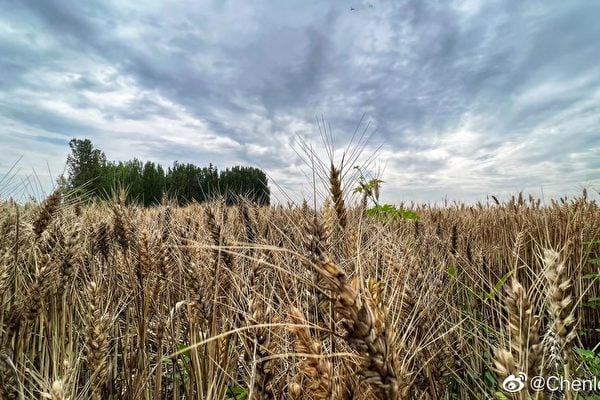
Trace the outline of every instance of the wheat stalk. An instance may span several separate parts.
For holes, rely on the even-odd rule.
[[[102,399],[102,388],[105,383],[109,373],[109,347],[108,326],[109,320],[100,305],[99,300],[102,296],[101,288],[94,282],[90,282],[87,288],[87,298],[88,302],[85,316],[86,326],[86,357],[90,372],[90,387],[92,399],[97,400]]]

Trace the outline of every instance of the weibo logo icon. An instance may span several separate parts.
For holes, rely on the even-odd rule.
[[[517,375],[512,374],[505,378],[502,384],[502,388],[507,392],[512,393],[520,392],[525,386],[525,382],[527,381],[527,375],[524,373],[520,373]]]

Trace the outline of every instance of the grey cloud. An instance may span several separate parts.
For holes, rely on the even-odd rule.
[[[103,82],[91,76],[86,76],[82,75],[74,78],[71,84],[71,88],[75,91],[89,91],[97,93],[105,93],[119,89],[118,88],[114,81]]]
[[[177,118],[176,114],[173,110],[146,96],[142,96],[129,101],[128,100],[126,107],[114,107],[106,106],[102,108],[103,115],[108,119],[114,119],[119,118],[121,119],[142,121],[156,117],[164,117],[169,119],[173,119]]]
[[[33,0],[26,0],[24,1],[8,1],[12,10],[23,11],[31,15],[48,31],[60,37],[68,46],[84,47],[88,43],[92,43],[96,40],[101,37],[100,28],[111,28],[111,22],[109,10],[104,7],[102,2],[98,2],[72,3],[68,1],[58,0],[51,0],[40,2]]]
[[[60,146],[66,147],[70,141],[68,139],[45,136],[39,135],[33,135],[20,133],[18,138],[25,138],[30,139],[38,143],[55,145]],[[18,136],[13,134],[12,137],[15,138]]]
[[[84,135],[88,135],[99,132],[96,128],[87,124],[71,119],[54,111],[46,109],[42,106],[32,109],[22,105],[9,105],[0,103],[0,113],[17,122],[55,134],[67,137],[72,137]]]
[[[238,144],[216,151],[183,145],[143,132],[131,133],[141,152],[161,161],[206,159],[225,166],[230,161],[260,164],[277,174],[298,161],[289,148],[290,139],[322,113],[334,126],[336,143],[346,144],[364,112],[378,133],[374,141],[384,140],[392,152],[411,151],[411,155],[389,161],[430,198],[445,192],[460,194],[455,185],[463,179],[465,198],[484,188],[468,182],[491,182],[487,190],[537,185],[547,164],[561,175],[559,181],[591,179],[598,166],[589,155],[597,139],[597,108],[590,104],[600,87],[600,79],[594,72],[600,60],[600,26],[594,22],[600,5],[577,1],[551,6],[543,2],[482,1],[478,10],[458,10],[459,1],[377,1],[372,8],[357,1],[355,12],[344,3],[303,2],[275,4],[271,2],[198,4],[182,1],[179,8],[170,6],[48,0],[4,3],[10,11],[1,18],[32,37],[16,46],[8,33],[0,31],[0,69],[0,116],[53,134],[107,137],[106,126],[123,121],[146,125],[151,133],[157,116],[189,128],[200,122],[210,133]],[[38,92],[78,109],[99,111],[104,122],[76,120],[44,107],[40,98],[29,92]],[[91,66],[105,66],[113,72],[107,79],[99,79]],[[522,178],[511,177],[513,169],[502,166],[508,164],[530,173]],[[454,143],[460,130],[474,133],[469,141]],[[38,133],[28,139],[34,143],[56,136]],[[455,165],[471,166],[472,171],[460,176]],[[546,140],[540,132],[553,128],[557,130]],[[110,103],[111,96],[121,99],[126,92],[129,100]],[[49,71],[59,77],[35,80]],[[25,96],[14,101],[13,95],[29,90]],[[431,151],[445,155],[432,159]],[[99,95],[109,99],[97,104]],[[58,79],[71,73],[74,79]],[[173,105],[167,106],[156,95]],[[131,156],[139,156],[132,147]]]

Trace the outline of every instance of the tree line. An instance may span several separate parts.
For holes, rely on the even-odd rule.
[[[267,177],[263,171],[254,167],[236,166],[219,171],[215,166],[200,167],[190,163],[175,162],[165,170],[160,164],[149,161],[143,162],[135,158],[125,162],[108,161],[104,152],[94,147],[89,139],[72,139],[69,143],[70,153],[67,159],[68,176],[64,185],[76,192],[94,198],[107,198],[120,188],[126,189],[128,201],[150,206],[159,203],[166,197],[182,205],[192,202],[202,202],[217,198],[223,198],[227,204],[233,204],[243,198],[260,205],[268,205],[270,201],[270,191]]]

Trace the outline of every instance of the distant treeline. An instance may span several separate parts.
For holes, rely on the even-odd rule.
[[[100,150],[95,148],[90,140],[73,139],[69,143],[71,152],[67,159],[68,175],[65,183],[67,187],[87,196],[103,198],[110,196],[119,188],[125,188],[128,194],[127,201],[134,201],[147,206],[160,203],[165,196],[176,201],[182,206],[192,201],[202,202],[216,198],[224,198],[228,204],[234,204],[242,197],[252,202],[262,205],[268,205],[270,201],[270,192],[266,175],[262,170],[252,167],[236,166],[220,171],[211,164],[207,167],[199,167],[189,163],[185,164],[175,161],[172,166],[165,170],[160,164],[149,161],[145,163],[137,159],[124,162],[107,161],[105,154]]]

